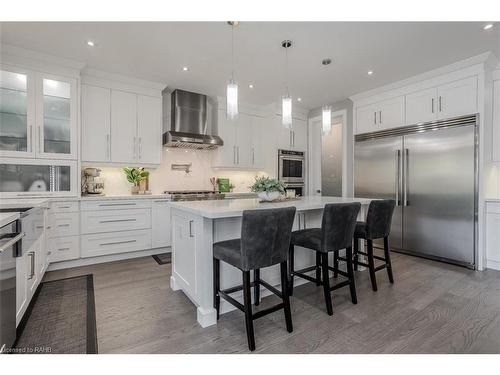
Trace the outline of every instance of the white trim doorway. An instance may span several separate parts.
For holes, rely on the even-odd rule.
[[[306,195],[320,195],[321,187],[321,126],[322,116],[320,115],[308,119],[308,147],[307,170],[307,186]],[[332,120],[339,118],[342,125],[342,196],[347,197],[347,122],[347,109],[331,112]]]

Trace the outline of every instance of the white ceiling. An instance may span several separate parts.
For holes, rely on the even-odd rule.
[[[484,23],[474,22],[403,23],[375,22],[241,22],[235,30],[235,77],[239,84],[241,101],[258,104],[268,104],[278,100],[283,93],[285,84],[284,51],[280,41],[291,38],[293,45],[289,51],[289,85],[292,96],[303,98],[301,105],[310,108],[344,99],[348,96],[491,50],[500,57],[500,24],[487,31],[482,30]],[[231,67],[230,48],[231,36],[230,27],[224,22],[177,22],[31,23],[17,23],[1,23],[1,42],[83,62],[89,67],[147,80],[167,83],[170,87],[223,96],[226,82],[230,77]],[[334,62],[327,67],[321,66],[321,59],[331,57]],[[88,39],[95,41],[96,46],[92,48],[85,45]],[[181,66],[189,66],[189,72],[182,72]],[[367,76],[368,69],[376,72],[371,76]],[[253,83],[255,88],[249,90],[248,83]]]

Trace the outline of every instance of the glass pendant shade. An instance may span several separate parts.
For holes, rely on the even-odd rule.
[[[325,136],[331,132],[332,125],[331,114],[331,107],[329,106],[324,106],[322,109],[322,132]]]
[[[290,129],[292,126],[292,100],[291,96],[287,95],[282,97],[282,124],[284,128]]]
[[[227,83],[226,108],[226,117],[229,119],[234,119],[238,117],[238,86],[236,82],[232,79]]]

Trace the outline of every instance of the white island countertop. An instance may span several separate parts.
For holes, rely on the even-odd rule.
[[[287,201],[275,202],[266,202],[262,203],[257,199],[241,199],[219,200],[197,201],[171,202],[171,207],[175,209],[179,209],[190,213],[196,215],[211,219],[243,216],[242,215],[243,210],[280,208],[295,206],[298,211],[303,211],[321,209],[327,204],[332,203],[347,203],[358,202],[364,205],[368,205],[373,199],[360,198],[326,197],[314,196],[307,196]]]

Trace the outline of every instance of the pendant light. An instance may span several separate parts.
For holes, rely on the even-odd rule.
[[[226,95],[226,117],[231,120],[238,118],[238,86],[234,78],[234,28],[237,23],[234,21],[229,21],[228,23],[231,27],[231,49],[232,65],[231,78],[227,84]]]
[[[281,44],[284,49],[285,47],[285,72],[286,90],[285,95],[282,96],[282,124],[284,128],[289,129],[292,127],[292,98],[289,93],[288,86],[288,48],[290,48],[293,43],[289,40],[284,40]]]
[[[330,134],[332,127],[331,110],[331,106],[326,105],[322,107],[322,131],[323,135],[327,135]],[[322,60],[322,65],[326,66],[330,64],[331,62],[331,58],[327,58]],[[328,80],[325,81],[328,82]]]

